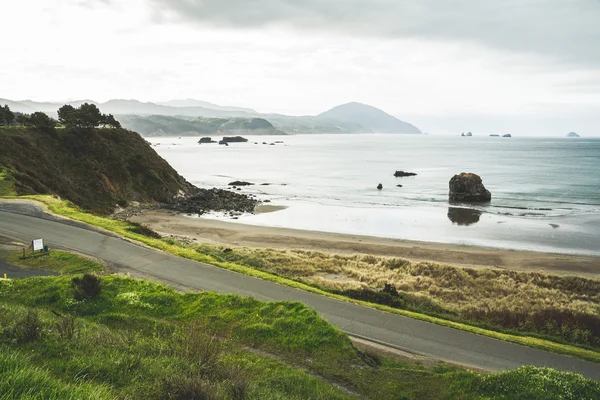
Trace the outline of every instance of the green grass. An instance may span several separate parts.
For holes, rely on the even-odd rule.
[[[35,269],[55,272],[61,274],[81,274],[91,272],[99,273],[104,272],[104,268],[100,263],[85,257],[69,252],[57,250],[50,250],[49,254],[45,255],[38,253],[34,255],[26,253],[26,258],[22,258],[22,253],[15,253],[8,256],[7,261],[13,265],[29,269]]]
[[[515,333],[498,331],[411,311],[393,308],[388,306],[366,302],[335,294],[311,285],[274,274],[261,271],[255,268],[230,262],[219,261],[209,255],[203,254],[188,246],[183,245],[174,241],[151,238],[138,233],[139,227],[128,223],[84,212],[69,202],[57,199],[51,196],[36,195],[18,197],[18,199],[28,199],[38,201],[44,204],[50,212],[99,227],[120,235],[130,240],[185,258],[214,265],[237,272],[318,294],[404,316],[481,335],[540,349],[600,363],[600,353],[592,349],[555,341],[548,337],[538,337]]]
[[[16,196],[17,194],[14,189],[13,186],[12,180],[10,179],[10,175],[8,171],[1,169],[0,170],[0,196]]]
[[[312,310],[299,303],[283,302],[265,303],[251,298],[211,293],[178,293],[164,285],[125,277],[107,276],[101,278],[101,292],[97,297],[80,301],[74,300],[70,276],[59,276],[0,281],[0,399],[37,398],[127,399],[190,398],[201,393],[208,399],[348,399],[357,396],[372,399],[483,399],[488,398],[537,399],[532,394],[546,393],[545,399],[594,399],[600,397],[600,384],[577,375],[530,367],[495,375],[482,375],[443,366],[428,369],[382,358],[378,360],[355,349],[347,336],[323,320]],[[74,318],[75,328],[69,336],[59,329],[68,318]],[[508,387],[515,395],[508,398]]]

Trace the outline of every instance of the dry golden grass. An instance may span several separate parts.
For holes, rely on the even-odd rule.
[[[413,296],[416,300],[425,299],[437,309],[448,315],[464,320],[494,325],[526,332],[532,332],[552,335],[571,342],[600,346],[600,281],[572,276],[554,276],[539,272],[463,268],[427,262],[415,263],[402,259],[359,255],[343,256],[312,251],[241,248],[227,249],[210,245],[199,245],[198,251],[220,260],[246,265],[283,276],[298,279],[328,290],[343,292],[351,290],[365,290],[380,291],[387,283],[398,291]]]

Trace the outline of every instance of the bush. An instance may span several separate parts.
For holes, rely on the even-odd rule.
[[[59,317],[59,319],[55,326],[58,334],[61,339],[69,339],[67,340],[73,339],[77,332],[76,320],[74,316],[64,316],[54,311],[52,312]]]
[[[79,301],[94,298],[100,294],[101,290],[101,281],[99,277],[93,274],[86,273],[81,277],[74,277],[72,280],[72,286],[74,290],[74,298]]]
[[[41,320],[37,311],[30,310],[24,317],[17,321],[14,328],[14,335],[20,343],[27,343],[32,342],[38,340],[41,336],[42,332],[43,324]]]

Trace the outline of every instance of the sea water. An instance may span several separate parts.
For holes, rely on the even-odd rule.
[[[580,254],[600,254],[600,139],[570,138],[548,138],[456,137],[425,135],[360,134],[336,135],[248,136],[248,143],[232,143],[228,146],[197,143],[199,137],[169,138],[149,138],[157,152],[183,176],[196,186],[226,188],[234,179],[255,183],[240,191],[288,208],[277,212],[242,216],[233,221],[241,223],[413,240]],[[448,181],[459,172],[472,172],[481,176],[484,184],[492,194],[492,202],[484,204],[451,204],[448,200]],[[416,173],[416,177],[394,178],[396,169]],[[231,219],[225,215],[214,214],[206,217]],[[383,190],[376,189],[380,182]]]

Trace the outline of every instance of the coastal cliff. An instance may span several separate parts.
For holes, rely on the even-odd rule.
[[[138,133],[123,129],[57,129],[50,132],[44,132],[33,128],[12,127],[0,129],[0,171],[5,186],[18,195],[39,194],[53,194],[69,200],[83,209],[106,215],[121,207],[126,207],[132,203],[153,204],[176,210],[185,207],[187,212],[202,213],[209,210],[235,210],[250,213],[257,201],[244,195],[222,190],[212,190],[197,188],[182,178]]]

